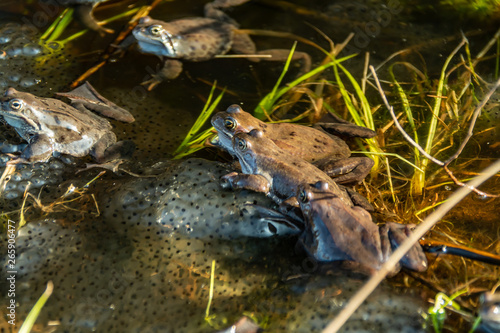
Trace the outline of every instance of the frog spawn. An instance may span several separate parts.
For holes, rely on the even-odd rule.
[[[10,200],[22,197],[22,196],[25,191],[27,186],[33,191],[38,190],[44,186],[58,184],[62,181],[62,177],[65,167],[64,163],[55,159],[53,159],[46,163],[41,163],[30,165],[27,164],[19,165],[10,177],[2,194],[2,198]],[[6,156],[1,162],[2,166],[9,160]]]
[[[32,94],[46,94],[53,90],[57,91],[63,89],[65,82],[69,82],[73,79],[71,67],[76,64],[73,59],[60,44],[56,42],[42,43],[38,41],[39,36],[37,31],[32,26],[15,23],[8,23],[0,26],[0,87],[3,90],[9,87],[13,87],[20,90],[23,90],[29,87]]]
[[[236,214],[247,203],[268,204],[267,198],[259,194],[226,192],[217,187],[218,179],[227,169],[217,163],[200,160],[189,160],[172,166],[156,180],[145,178],[131,180],[97,194],[99,205],[106,215],[79,223],[61,220],[43,220],[31,222],[21,229],[17,238],[17,287],[18,317],[22,320],[43,291],[48,280],[54,282],[54,292],[36,322],[44,328],[50,320],[60,321],[55,332],[86,332],[90,331],[125,332],[211,332],[203,321],[209,290],[209,274],[212,259],[216,261],[214,300],[210,311],[220,318],[227,317],[234,321],[241,316],[240,308],[273,317],[269,330],[273,332],[305,332],[324,327],[342,305],[362,284],[364,277],[336,270],[334,274],[323,276],[297,265],[302,259],[290,251],[296,240],[280,237],[262,239],[243,237],[256,227],[244,226],[252,222],[252,216]],[[346,330],[417,332],[418,328],[408,326],[408,322],[421,323],[418,313],[419,303],[409,296],[401,296],[386,285],[372,297],[351,323],[347,323]],[[195,218],[200,222],[188,231],[182,223]],[[196,206],[200,197],[207,198],[211,205]],[[171,206],[173,189],[177,192],[175,205]],[[0,251],[6,254],[5,241],[1,241]],[[178,224],[164,219],[173,215]],[[282,282],[284,276],[300,277]],[[5,284],[1,284],[0,292],[5,293]],[[240,225],[230,227],[224,221]],[[0,278],[7,278],[3,269]],[[213,218],[225,214],[225,219]],[[5,256],[1,262],[6,265]]]
[[[299,229],[282,223],[275,223],[271,220],[261,217],[254,205],[269,207],[273,205],[271,200],[257,193],[247,192],[241,193],[221,190],[218,179],[229,171],[228,167],[219,163],[196,159],[191,159],[171,167],[156,178],[148,178],[138,179],[125,184],[109,197],[104,214],[108,215],[108,223],[123,222],[134,223],[148,232],[152,225],[159,225],[164,233],[172,235],[177,234],[193,238],[206,238],[229,239],[240,238],[244,236],[255,237],[268,237],[277,235],[291,235],[299,233]],[[117,229],[129,232],[118,225]]]

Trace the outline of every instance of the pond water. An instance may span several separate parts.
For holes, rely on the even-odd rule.
[[[45,163],[19,167],[5,189],[0,208],[6,213],[1,245],[0,304],[3,310],[10,303],[7,260],[7,218],[18,223],[24,189],[31,180],[30,191],[46,205],[42,211],[31,198],[26,203],[27,224],[19,230],[16,240],[16,326],[10,325],[8,316],[0,317],[0,332],[16,332],[50,280],[55,290],[42,310],[32,332],[214,332],[226,328],[243,316],[250,316],[269,332],[320,332],[368,277],[338,264],[320,265],[311,262],[297,244],[296,230],[261,217],[249,204],[272,208],[272,201],[258,193],[222,191],[217,180],[232,170],[227,158],[211,148],[200,152],[193,158],[175,162],[169,160],[204,106],[213,83],[227,90],[217,109],[237,103],[250,112],[271,89],[282,71],[283,62],[251,62],[245,59],[222,58],[203,62],[184,62],[184,72],[174,80],[167,80],[148,93],[140,83],[161,64],[159,58],[132,49],[115,57],[87,80],[105,97],[130,111],[137,120],[130,124],[112,122],[118,140],[133,140],[137,147],[133,159],[122,166],[129,172],[155,177],[141,177],[121,171],[107,174],[89,184],[89,191],[72,197],[75,201],[61,203],[60,197],[71,184],[81,188],[100,173],[95,168],[76,173],[92,160],[66,157]],[[422,70],[430,81],[437,79],[446,56],[461,42],[461,28],[469,37],[471,54],[477,54],[495,33],[488,25],[431,16],[395,1],[335,1],[327,5],[322,1],[283,2],[263,0],[246,3],[225,11],[244,28],[293,33],[328,49],[330,44],[318,30],[339,44],[353,31],[357,34],[339,55],[360,54],[344,64],[359,82],[363,74],[365,51],[370,53],[370,64],[378,65],[390,55],[407,47],[412,49],[396,58]],[[0,62],[0,85],[4,91],[10,86],[43,97],[52,97],[55,91],[69,91],[69,85],[98,61],[115,36],[90,32],[64,45],[59,43],[39,44],[37,40],[61,10],[48,1],[8,1],[0,6],[0,50],[6,51]],[[430,269],[418,274],[405,271],[384,282],[346,324],[343,332],[426,332],[424,315],[438,290],[450,295],[469,286],[468,292],[459,299],[465,310],[475,311],[479,294],[491,288],[498,279],[498,267],[448,256],[429,255]],[[399,198],[392,200],[384,173],[372,174],[358,190],[376,205],[375,220],[419,223],[414,212],[445,199],[455,187],[437,167],[431,166],[424,196],[412,196],[405,176],[412,177],[407,166],[393,160],[397,172],[393,180]],[[451,238],[462,244],[499,254],[498,229],[500,220],[498,199],[484,199],[472,194],[437,226],[430,236],[449,242]],[[454,165],[463,180],[474,175],[499,156],[499,93],[493,96],[464,155]],[[166,21],[184,17],[202,16],[205,0],[162,1],[149,15]],[[95,15],[101,20],[149,2],[145,1],[112,1],[97,8]],[[257,50],[291,47],[295,39],[254,35]],[[412,160],[411,149],[396,142],[400,134],[391,129],[381,135],[388,151],[397,152]],[[494,59],[477,64],[477,70],[485,80],[494,81]],[[300,42],[297,49],[310,54],[315,68],[325,56],[315,48]],[[471,323],[457,316],[446,322],[445,330],[458,332]],[[0,140],[16,143],[22,142],[13,130],[2,124]],[[210,289],[212,261],[215,265],[211,319],[205,319]],[[375,109],[376,128],[383,128],[390,120],[385,110]],[[403,82],[412,80],[412,73],[395,67],[395,74]],[[301,68],[295,62],[283,82],[294,80]],[[83,29],[76,21],[64,33],[61,40]],[[381,103],[374,89],[366,90],[372,106]],[[291,117],[307,108],[303,101],[286,116]],[[484,186],[485,191],[496,192],[497,177]],[[121,31],[126,19],[110,23],[110,28]],[[426,86],[412,95],[436,93]],[[334,89],[326,88],[324,98],[332,102],[335,98],[326,94]],[[332,71],[323,73],[326,80],[334,80]],[[387,70],[381,69],[380,77],[388,80]],[[336,110],[346,117],[344,106]],[[461,60],[455,58],[449,68]],[[420,113],[414,117],[423,123]],[[2,155],[2,165],[9,158]]]

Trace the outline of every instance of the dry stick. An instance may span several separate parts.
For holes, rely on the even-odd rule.
[[[476,120],[479,113],[500,84],[500,78],[496,83],[492,89],[488,92],[482,102],[478,106],[474,112],[474,115],[469,128],[466,138],[455,154],[445,162],[440,161],[429,154],[408,135],[403,128],[397,119],[392,106],[388,103],[387,99],[378,79],[378,77],[373,66],[369,66],[380,94],[394,121],[394,124],[407,141],[421,152],[423,156],[440,166],[443,167],[455,184],[459,186],[465,186],[465,184],[459,181],[448,168],[449,163],[453,160],[457,158],[472,135]],[[490,197],[499,197],[500,195],[495,195],[484,192],[476,188],[470,189],[481,196]]]
[[[465,186],[453,193],[442,205],[415,228],[409,238],[405,240],[383,265],[380,270],[375,273],[370,279],[349,301],[343,309],[331,323],[324,329],[322,333],[336,333],[354,312],[386,276],[389,272],[393,271],[395,266],[412,246],[435,224],[450,210],[467,195],[471,192],[471,189],[476,188],[485,181],[500,171],[500,160],[497,161],[484,170],[482,174],[474,178]]]

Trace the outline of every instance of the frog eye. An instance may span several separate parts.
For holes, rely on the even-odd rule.
[[[16,110],[20,110],[22,108],[23,102],[21,100],[17,99],[12,99],[14,100],[9,101],[9,105],[11,109]]]
[[[306,203],[310,200],[309,199],[308,195],[305,189],[302,189],[299,193],[299,200],[304,203]]]
[[[224,119],[224,127],[225,125],[226,129],[231,130],[235,129],[237,125],[236,121],[232,118],[230,117],[228,117]]]
[[[155,35],[160,35],[160,34],[162,30],[162,26],[160,25],[153,25],[148,28],[150,34],[154,35],[157,36]]]
[[[246,141],[242,139],[238,139],[237,146],[238,144],[238,149],[241,151],[245,151],[247,149],[247,145]]]

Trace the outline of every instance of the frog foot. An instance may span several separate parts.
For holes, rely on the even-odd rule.
[[[401,244],[407,239],[410,234],[411,225],[388,222],[383,226],[380,227],[380,234],[382,246],[385,258]],[[428,267],[427,259],[420,244],[415,244],[405,255],[400,261],[401,265],[415,271],[421,272],[425,271]]]
[[[151,73],[151,78],[141,83],[141,85],[147,86],[147,90],[149,91],[153,90],[156,86],[162,82],[167,79],[174,79],[178,77],[182,71],[182,62],[173,59],[169,59],[165,61],[164,65],[161,70],[156,73]]]
[[[152,75],[152,78],[141,83],[142,86],[145,86],[147,91],[151,91],[159,84],[163,82],[163,79],[159,78],[159,76],[157,75]]]

